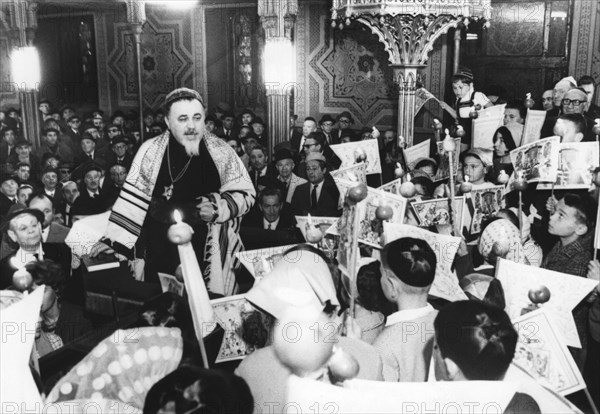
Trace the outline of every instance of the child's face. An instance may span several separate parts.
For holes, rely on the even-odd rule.
[[[512,108],[507,108],[506,110],[505,108],[504,119],[504,125],[506,125],[510,123],[520,123],[522,124],[524,122],[522,118],[518,109]]]
[[[470,85],[461,81],[457,81],[452,84],[452,88],[455,95],[459,98],[461,98],[467,95],[470,90]]]
[[[486,169],[484,166],[482,161],[475,157],[471,156],[466,156],[464,162],[463,167],[464,175],[468,175],[471,183],[476,184],[480,184],[485,181],[485,177]]]
[[[507,155],[508,151],[501,133],[499,132],[498,132],[496,137],[496,141],[494,143],[494,149],[495,153],[498,157],[502,157],[506,155]]]
[[[567,237],[572,236],[577,233],[579,234],[585,226],[577,220],[577,210],[574,208],[566,205],[562,199],[557,203],[555,212],[550,217],[548,228],[548,232],[553,235],[560,237]]]

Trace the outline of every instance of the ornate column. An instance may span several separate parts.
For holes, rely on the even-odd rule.
[[[433,49],[433,44],[438,37],[465,21],[489,17],[491,13],[490,0],[464,0],[450,4],[447,0],[425,0],[400,2],[396,0],[334,0],[332,11],[333,25],[340,29],[357,23],[365,25],[379,38],[388,54],[388,60],[393,68],[399,93],[398,118],[398,135],[403,136],[408,146],[412,146],[414,131],[414,108],[415,92],[419,79],[418,70],[426,66],[429,52]]]
[[[138,102],[140,137],[140,141],[143,142],[145,138],[144,130],[143,113],[144,106],[143,101],[142,65],[141,58],[141,36],[143,32],[143,25],[146,21],[145,4],[145,0],[126,0],[127,14],[127,22],[132,25],[136,47],[136,65],[138,89]]]
[[[31,142],[34,150],[40,145],[41,115],[38,110],[40,78],[40,65],[38,51],[33,45],[37,23],[37,14],[38,4],[22,0],[16,0],[3,6],[3,17],[8,28],[12,31],[15,47],[11,53],[12,69],[11,78],[18,90],[22,119],[22,135]]]
[[[258,0],[258,11],[265,34],[265,42],[264,53],[262,57],[263,72],[267,98],[268,113],[269,159],[272,160],[273,147],[288,140],[290,103],[290,96],[296,81],[295,68],[295,47],[292,41],[294,24],[298,9],[297,0]]]

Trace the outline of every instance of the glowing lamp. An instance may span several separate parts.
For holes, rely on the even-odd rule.
[[[263,70],[265,83],[267,86],[271,85],[277,89],[283,90],[287,85],[292,86],[296,80],[296,76],[295,69],[296,65],[294,48],[290,39],[283,37],[275,37],[267,40],[264,48],[263,59]]]
[[[28,46],[15,49],[12,53],[11,57],[12,67],[12,78],[13,80],[21,91],[33,91],[38,89],[39,87],[41,77],[40,70],[40,63],[38,51],[35,47]]]

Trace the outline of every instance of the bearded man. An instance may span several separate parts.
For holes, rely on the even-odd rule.
[[[173,212],[178,209],[184,220],[194,228],[192,243],[205,278],[208,290],[215,294],[230,295],[236,292],[234,269],[240,265],[234,254],[244,249],[238,234],[241,217],[248,212],[254,203],[256,194],[249,176],[242,162],[233,149],[223,140],[205,130],[205,109],[200,93],[186,88],[179,88],[168,94],[165,99],[166,123],[169,129],[159,136],[145,142],[137,153],[129,173],[111,213],[106,234],[116,252],[122,253],[125,246],[130,252],[140,237],[146,252],[146,265],[145,280],[157,281],[157,272],[173,273],[179,262],[177,246],[167,240],[167,230],[174,222]]]

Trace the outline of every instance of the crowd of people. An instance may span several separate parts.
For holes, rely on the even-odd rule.
[[[494,277],[498,258],[600,281],[600,264],[593,253],[599,189],[591,183],[586,189],[541,189],[531,182],[521,193],[507,190],[497,211],[487,215],[474,232],[472,214],[459,232],[447,221],[435,221],[429,230],[435,233],[452,233],[463,240],[452,263],[457,279],[470,301],[451,302],[429,295],[436,269],[436,255],[425,240],[404,237],[377,249],[361,245],[356,280],[358,296],[350,300],[334,257],[305,244],[296,216],[342,217],[344,203],[331,172],[344,165],[331,146],[376,139],[381,161],[381,174],[367,176],[368,186],[376,188],[402,177],[415,185],[411,201],[422,201],[464,195],[473,206],[468,193],[505,184],[516,169],[509,153],[520,147],[527,113],[526,102],[510,99],[498,84],[477,91],[472,73],[465,67],[452,76],[453,104],[441,103],[446,115],[433,126],[432,145],[448,134],[460,138],[459,168],[453,180],[438,177],[444,156],[441,146],[431,145],[430,153],[405,169],[405,140],[392,129],[381,131],[369,126],[356,131],[351,113],[305,117],[300,127],[296,115],[291,115],[287,140],[273,148],[264,120],[248,109],[235,113],[223,102],[208,112],[199,93],[182,87],[168,94],[163,108],[140,113],[115,111],[110,117],[98,110],[85,114],[67,105],[56,111],[50,101],[39,102],[43,128],[35,148],[23,135],[19,109],[0,111],[1,158],[0,217],[2,230],[0,290],[24,290],[12,274],[24,267],[34,276],[29,289],[46,285],[41,328],[35,343],[39,357],[60,348],[60,305],[69,302],[82,305],[85,295],[78,255],[65,243],[78,220],[102,215],[96,243],[85,251],[88,255],[113,254],[119,259],[144,263],[133,276],[145,283],[159,283],[159,272],[175,274],[180,261],[177,246],[165,241],[176,210],[194,230],[191,242],[212,299],[243,293],[254,309],[245,319],[242,336],[254,349],[231,374],[218,373],[196,367],[200,358],[187,301],[169,294],[151,303],[152,319],[144,307],[137,326],[164,326],[182,329],[182,361],[139,393],[138,408],[151,413],[165,407],[181,413],[205,403],[242,412],[280,411],[285,404],[285,379],[294,374],[332,383],[330,358],[337,353],[320,340],[303,344],[303,349],[278,342],[277,321],[317,322],[324,327],[334,322],[336,346],[358,362],[358,378],[377,381],[425,382],[434,370],[438,380],[503,380],[515,352],[517,334],[504,310],[505,300],[501,284]],[[593,102],[596,85],[589,75],[576,80],[570,76],[562,79],[536,99],[547,114],[539,138],[559,136],[562,143],[597,142],[600,110]],[[597,286],[573,311],[581,348],[569,348],[597,405],[600,386],[600,291]],[[299,245],[284,253],[283,258],[302,252],[300,260],[282,260],[257,284],[240,264],[236,252],[283,245]],[[505,103],[503,125],[492,134],[493,149],[472,147],[473,112]],[[537,403],[528,395],[517,393],[510,404],[510,412],[541,412]],[[468,328],[477,334],[453,339],[451,330]],[[508,235],[517,252],[496,248]],[[343,317],[343,312],[356,299],[355,319]],[[406,339],[405,324],[423,331]],[[408,208],[405,223],[418,224]],[[122,403],[134,401],[119,394]],[[141,116],[145,130],[138,130]]]

